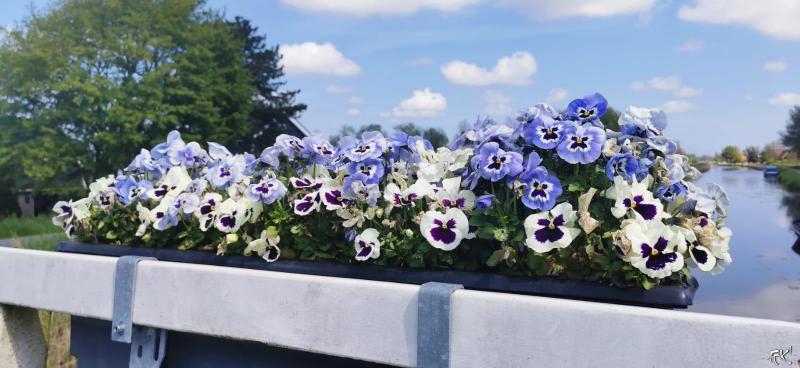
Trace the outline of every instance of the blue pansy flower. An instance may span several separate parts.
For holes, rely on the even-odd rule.
[[[153,187],[152,183],[146,180],[138,181],[129,176],[117,178],[113,187],[119,202],[126,206],[138,200],[146,200],[148,191],[150,191]]]
[[[279,155],[281,152],[279,147],[275,146],[271,146],[264,149],[259,157],[259,161],[270,167],[274,169],[280,169],[280,164]]]
[[[275,146],[279,148],[282,154],[291,160],[299,153],[305,151],[305,145],[301,139],[297,137],[290,135],[282,134],[277,136]]]
[[[573,100],[567,107],[567,115],[569,119],[581,122],[582,123],[589,123],[598,124],[600,116],[603,116],[607,108],[607,101],[600,93],[595,93],[586,96],[580,99]]]
[[[603,129],[588,124],[586,125],[574,126],[574,128],[568,130],[563,139],[557,148],[557,152],[560,158],[571,164],[578,164],[576,163],[587,164],[593,162],[600,156],[603,144],[606,139],[606,135]]]
[[[620,153],[611,157],[608,162],[605,169],[605,173],[609,180],[613,181],[613,177],[619,175],[628,178],[634,177],[639,171],[639,161],[630,153]]]
[[[505,142],[513,140],[516,129],[507,123],[497,123],[487,117],[480,117],[479,115],[473,127],[465,132],[451,144],[450,149],[459,149],[465,146],[470,146],[481,145],[490,141],[501,141]]]
[[[303,139],[304,150],[301,154],[303,157],[310,158],[313,162],[322,164],[330,162],[335,154],[335,147],[322,137],[316,136],[311,136]]]
[[[523,183],[527,183],[532,180],[534,174],[537,168],[541,165],[542,161],[541,157],[535,152],[530,152],[526,158],[525,163],[525,168],[523,172],[519,176],[519,180]]]
[[[152,148],[150,152],[154,159],[167,158],[172,151],[176,151],[186,146],[181,137],[180,133],[176,130],[168,132],[167,141],[159,144]]]
[[[199,167],[204,166],[208,159],[208,155],[197,142],[190,142],[181,148],[169,151],[169,159],[171,163],[189,168]]]
[[[563,121],[557,120],[541,113],[539,116],[535,117],[531,123],[526,125],[522,134],[526,142],[540,148],[547,149],[555,148],[562,140],[567,131],[570,126]]]
[[[365,184],[378,184],[383,176],[384,174],[384,166],[380,160],[374,159],[368,159],[360,162],[351,162],[348,166],[348,172],[351,176],[357,173],[363,173],[366,177]]]
[[[432,151],[435,149],[429,141],[419,136],[411,136],[398,130],[388,137],[388,145],[387,150],[389,153],[389,158],[396,161],[419,162],[419,155],[417,151],[417,141],[422,141],[426,150]]]
[[[126,168],[127,171],[136,171],[150,175],[153,180],[160,178],[167,170],[172,165],[165,159],[154,159],[149,150],[142,148],[140,152]]]
[[[376,131],[370,131],[362,134],[362,138],[358,140],[352,137],[345,137],[341,139],[340,146],[345,156],[352,161],[357,162],[363,161],[367,159],[375,159],[380,157],[387,148],[386,140],[380,132]]]
[[[550,210],[554,206],[557,199],[562,194],[562,187],[559,179],[554,176],[549,174],[547,170],[543,167],[537,167],[527,174],[530,179],[523,194],[522,201],[528,208],[539,210]]]
[[[484,210],[484,209],[488,209],[492,207],[495,196],[491,194],[487,194],[478,197],[475,202],[476,208]]]
[[[495,142],[487,142],[480,147],[477,156],[479,160],[478,170],[482,178],[495,182],[507,176],[511,178],[519,174],[522,170],[522,155],[516,152],[509,151],[505,151],[499,148],[499,144]]]
[[[243,179],[245,168],[244,161],[239,157],[232,156],[232,157],[217,161],[210,166],[208,171],[206,174],[206,179],[216,188],[227,189],[230,185],[239,183]]]
[[[679,197],[684,196],[688,193],[688,187],[682,181],[678,181],[667,185],[661,185],[655,189],[655,193],[658,197],[668,202],[672,202]]]
[[[286,186],[280,181],[274,178],[264,178],[258,183],[249,185],[245,195],[250,199],[256,201],[260,201],[266,204],[271,204],[286,195],[287,190]]]

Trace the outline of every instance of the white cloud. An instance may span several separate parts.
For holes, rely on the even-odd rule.
[[[786,106],[800,105],[800,93],[780,93],[769,99],[769,103],[773,105]]]
[[[717,24],[727,24],[744,26],[752,28],[761,33],[771,37],[783,40],[800,40],[800,22],[796,21],[800,18],[800,1],[792,0],[775,0],[769,1],[745,0],[698,0],[692,5],[683,5],[678,11],[678,17],[684,20],[689,21]]]
[[[412,14],[424,9],[435,10],[443,12],[456,12],[479,2],[479,0],[282,0],[282,3],[306,11],[317,11],[359,16],[382,15],[405,15]]]
[[[514,111],[510,105],[511,97],[498,91],[492,90],[487,90],[484,95],[484,100],[486,104],[485,109],[486,114],[497,117],[510,115]]]
[[[680,77],[674,76],[656,77],[652,78],[646,82],[642,81],[635,81],[630,84],[631,89],[636,92],[644,92],[650,90],[652,90],[670,93],[678,97],[693,97],[702,94],[702,90],[684,85]]]
[[[428,88],[421,90],[413,90],[412,96],[400,102],[399,106],[393,108],[391,112],[382,114],[380,116],[388,116],[396,118],[421,117],[433,117],[439,115],[446,110],[447,105],[446,98],[440,93],[433,92]]]
[[[287,75],[300,74],[313,74],[343,76],[350,76],[360,73],[360,67],[351,60],[348,59],[337,50],[333,44],[329,43],[320,44],[313,42],[306,42],[299,44],[295,44],[281,45],[280,50],[284,71]]]
[[[565,100],[568,94],[567,90],[566,90],[562,88],[555,88],[550,90],[546,99],[546,102],[550,103],[554,103],[559,102]]]
[[[350,93],[353,89],[349,87],[340,86],[336,85],[330,85],[326,88],[326,92],[333,94],[341,94]]]
[[[351,108],[346,111],[347,115],[353,116],[357,116],[361,114],[361,110],[360,110],[356,108]]]
[[[694,39],[690,39],[685,42],[675,47],[675,51],[683,53],[689,53],[702,51],[704,49],[705,45],[703,41]]]
[[[697,108],[697,106],[693,104],[686,101],[680,100],[671,100],[666,102],[660,107],[664,112],[671,113],[679,113],[688,111],[693,110]]]
[[[786,71],[788,67],[788,65],[785,61],[779,60],[775,60],[777,61],[772,61],[768,62],[763,65],[763,70],[770,72],[779,73]]]
[[[364,103],[364,99],[355,96],[348,99],[347,103],[351,105],[359,105]]]
[[[414,66],[422,66],[429,65],[433,64],[433,60],[431,58],[425,57],[421,57],[423,58],[419,58],[413,59],[408,61],[408,64]]]
[[[646,13],[652,9],[656,2],[655,0],[560,0],[556,1],[552,0],[502,0],[499,5],[526,13],[531,19],[554,19],[576,17],[607,17],[619,15],[624,15],[641,14]]]
[[[479,86],[496,85],[526,85],[530,83],[530,79],[537,70],[537,65],[534,56],[526,52],[516,52],[510,56],[501,57],[490,71],[479,66],[461,61],[453,61],[441,67],[441,72],[450,83],[461,85]]]

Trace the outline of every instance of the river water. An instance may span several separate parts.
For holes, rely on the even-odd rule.
[[[734,262],[721,274],[714,276],[695,270],[694,275],[701,282],[693,303],[687,310],[695,312],[703,312],[800,322],[800,243],[796,244],[797,238],[790,228],[792,221],[800,218],[800,195],[784,191],[777,183],[765,179],[761,171],[742,168],[732,168],[714,167],[697,182],[716,182],[725,188],[730,197],[729,216],[725,221],[734,233],[729,248]]]

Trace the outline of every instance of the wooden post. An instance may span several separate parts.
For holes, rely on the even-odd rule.
[[[4,367],[15,368],[45,367],[47,349],[38,315],[36,309],[6,305],[0,305],[0,366]]]

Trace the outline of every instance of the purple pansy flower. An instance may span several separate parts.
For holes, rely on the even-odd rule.
[[[294,213],[301,216],[304,216],[319,208],[321,200],[321,196],[318,190],[314,192],[306,195],[300,199],[294,201],[293,207],[294,209]]]
[[[528,208],[542,210],[550,210],[555,204],[556,199],[562,194],[562,188],[559,179],[549,174],[547,170],[543,167],[538,167],[529,173],[530,180],[526,183],[526,188],[523,194],[522,201]]]
[[[490,194],[486,194],[486,195],[479,196],[476,200],[476,208],[483,210],[491,208],[493,204],[494,199],[494,195]]]
[[[613,181],[614,176],[622,176],[626,178],[631,178],[639,172],[639,161],[630,153],[624,153],[620,154],[617,154],[610,158],[605,169],[605,173],[609,180]]]
[[[129,176],[117,178],[113,189],[115,192],[119,202],[126,206],[136,201],[148,199],[147,194],[153,187],[152,183],[146,180],[138,181]]]
[[[683,268],[684,264],[683,255],[675,249],[678,244],[683,238],[679,236],[667,226],[660,222],[654,222],[647,224],[636,221],[631,221],[622,226],[626,236],[631,242],[632,247],[631,264],[645,274],[654,278],[662,278],[667,277]]]
[[[348,166],[348,172],[351,176],[357,173],[363,173],[366,177],[365,184],[378,184],[384,175],[384,166],[380,160],[376,159],[367,159],[360,162],[351,162]]]
[[[565,202],[560,204],[549,211],[545,211],[529,215],[524,222],[526,237],[525,243],[529,248],[538,253],[545,253],[553,249],[566,247],[580,234],[580,230],[575,227],[576,216],[577,211],[573,211],[571,204]]]
[[[608,192],[611,198],[615,200],[615,205],[611,209],[612,214],[619,219],[629,213],[645,221],[659,222],[663,218],[668,216],[663,210],[663,206],[660,200],[654,198],[652,193],[647,188],[649,184],[649,178],[643,182],[639,182],[634,178],[630,183],[620,176],[614,177],[614,185]]]
[[[509,151],[505,151],[499,148],[499,144],[494,142],[487,142],[478,151],[479,162],[478,169],[482,178],[496,182],[507,176],[514,177],[522,171],[522,155],[516,152]]]
[[[361,231],[363,232],[354,238],[354,245],[356,252],[355,259],[359,261],[365,261],[372,258],[372,259],[380,257],[380,249],[379,232],[373,228],[368,228]]]
[[[266,204],[271,204],[286,195],[287,190],[286,186],[279,180],[274,178],[264,178],[258,183],[249,185],[246,194],[249,199],[256,201],[260,201]]]
[[[540,114],[531,123],[526,125],[523,129],[523,137],[527,143],[531,144],[543,149],[550,149],[554,148],[560,143],[571,126],[565,122],[558,120],[546,115]]]
[[[607,101],[603,96],[598,93],[594,93],[586,96],[584,98],[572,100],[567,108],[567,115],[569,119],[580,121],[581,123],[585,123],[589,122],[594,124],[599,123],[599,118],[604,115],[607,108]]]
[[[345,156],[352,161],[359,162],[369,159],[375,159],[380,157],[387,148],[387,144],[386,140],[382,134],[376,131],[370,131],[362,134],[362,140],[357,140],[352,137],[345,137],[341,139],[340,146]]]
[[[576,163],[587,164],[593,162],[598,159],[601,153],[603,144],[606,139],[606,135],[603,129],[590,125],[581,125],[568,130],[563,139],[557,148],[557,152],[560,158],[571,164],[578,164]]]
[[[345,207],[349,204],[350,200],[344,197],[343,188],[335,187],[324,187],[321,191],[321,197],[322,201],[325,205],[327,210],[334,210]]]
[[[445,214],[437,211],[431,211],[425,212],[420,223],[420,229],[424,238],[434,247],[443,250],[448,251],[456,248],[465,237],[468,236],[469,230],[468,220],[463,211],[457,208],[449,208]]]
[[[331,161],[335,154],[335,147],[332,145],[325,139],[318,136],[311,136],[303,139],[304,150],[302,153],[303,156],[309,158],[316,163],[327,163]]]

